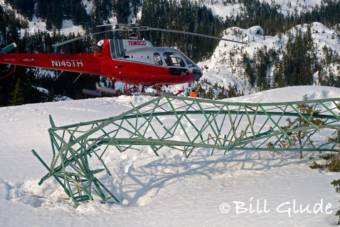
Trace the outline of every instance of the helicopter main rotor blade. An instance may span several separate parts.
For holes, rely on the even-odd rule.
[[[56,48],[76,41],[81,40],[98,35],[110,32],[121,31],[133,31],[138,30],[139,32],[148,31],[157,31],[169,33],[181,34],[194,36],[199,37],[212,39],[216,40],[220,40],[224,41],[237,43],[242,44],[247,44],[244,42],[225,38],[221,38],[214,36],[198,33],[182,31],[170,29],[166,29],[150,27],[146,26],[125,26],[124,24],[124,26],[120,28],[112,29],[94,33],[89,33],[91,34],[81,36],[73,39],[67,40],[66,41],[54,44],[53,47]],[[102,27],[113,26],[113,24],[106,24],[97,26],[98,27]]]
[[[102,32],[91,33],[87,35],[85,35],[75,38],[67,40],[66,41],[57,43],[52,45],[55,48],[71,43],[76,41],[81,40],[98,35],[110,32],[121,31],[125,31],[122,29],[109,29],[111,30],[100,31]]]
[[[141,27],[143,27],[138,24],[129,24],[119,23],[117,24],[104,24],[95,26],[98,28],[105,27],[113,27],[117,28],[122,29],[130,30],[134,28],[136,29]]]
[[[214,36],[198,33],[182,31],[178,30],[171,29],[167,29],[157,28],[145,26],[135,26],[133,25],[129,27],[129,25],[120,25],[118,26],[123,26],[125,30],[132,30],[137,29],[140,31],[158,31],[162,32],[171,33],[181,34],[195,36],[199,37],[212,39],[216,40],[220,40],[224,41],[237,43],[242,44],[248,44],[246,43],[241,41],[230,39],[225,38],[221,38]],[[103,27],[114,26],[113,24],[103,24],[96,27]]]
[[[170,29],[165,29],[149,27],[146,27],[146,30],[151,31],[159,31],[169,33],[181,34],[195,36],[199,37],[212,39],[216,40],[220,40],[224,41],[237,43],[242,44],[246,44],[245,42],[229,39],[225,38],[221,38],[214,36],[198,33],[182,31]]]

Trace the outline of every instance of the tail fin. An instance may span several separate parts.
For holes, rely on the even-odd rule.
[[[10,44],[5,47],[1,49],[0,50],[0,54],[9,53],[13,51],[15,49],[16,49],[17,46],[16,43],[12,43]]]

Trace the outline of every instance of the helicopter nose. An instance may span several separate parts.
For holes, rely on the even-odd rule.
[[[202,70],[197,66],[196,65],[193,69],[193,73],[195,81],[198,81],[203,75]]]

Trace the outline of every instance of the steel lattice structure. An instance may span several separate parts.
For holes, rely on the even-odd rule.
[[[98,197],[103,201],[119,202],[119,199],[95,176],[104,171],[110,173],[102,157],[107,152],[109,147],[114,147],[121,152],[142,146],[150,146],[156,155],[165,147],[181,150],[188,158],[195,148],[211,148],[212,154],[216,150],[227,152],[231,150],[296,151],[338,151],[340,123],[340,98],[294,102],[274,103],[254,103],[228,102],[180,97],[161,96],[153,99],[122,114],[110,118],[65,126],[57,127],[50,117],[51,126],[49,130],[52,146],[52,157],[49,166],[33,149],[33,153],[48,170],[48,174],[41,179],[40,184],[49,178],[54,177],[75,204]]]

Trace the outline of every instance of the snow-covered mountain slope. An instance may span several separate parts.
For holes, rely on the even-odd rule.
[[[259,0],[260,3],[266,3],[270,5],[274,8],[277,8],[279,12],[285,15],[295,15],[295,14],[299,15],[303,13],[309,12],[317,7],[319,7],[323,4],[327,4],[327,0]],[[204,5],[212,10],[214,14],[223,18],[232,17],[245,13],[245,6],[242,0],[231,0],[233,1],[227,0],[192,0],[190,1]]]
[[[237,0],[229,3],[229,1],[219,0],[190,0],[193,2],[200,3],[198,4],[204,5],[210,9],[211,9],[214,14],[225,19],[227,17],[234,17],[244,12],[244,7],[243,3]]]
[[[35,34],[39,32],[48,32],[52,34],[54,32],[47,29],[46,22],[45,20],[34,15],[31,20],[18,12],[18,11],[9,4],[5,3],[5,1],[4,0],[0,0],[0,7],[2,7],[5,11],[14,12],[16,18],[23,22],[27,23],[28,27],[24,29],[21,29],[20,32],[21,38],[25,35],[31,35]],[[83,27],[78,25],[74,25],[73,21],[68,19],[64,19],[66,20],[63,20],[62,27],[58,32],[63,35],[68,35],[72,33],[75,34],[84,34],[85,32],[84,28]]]
[[[52,181],[39,187],[36,182],[47,172],[29,151],[34,147],[46,160],[52,154],[47,130],[49,126],[48,115],[52,115],[58,125],[62,125],[112,116],[130,109],[129,102],[139,105],[151,97],[123,97],[116,98],[107,98],[39,104],[0,108],[0,226],[67,226],[107,226],[113,224],[117,226],[192,226],[270,227],[303,226],[314,227],[334,225],[337,220],[333,212],[338,206],[339,197],[330,184],[332,180],[340,178],[340,174],[314,170],[308,167],[312,157],[318,157],[318,154],[306,154],[305,159],[300,160],[297,153],[246,152],[240,151],[229,152],[226,156],[216,150],[214,156],[210,156],[210,151],[205,149],[197,149],[191,158],[187,159],[177,151],[166,149],[162,151],[160,157],[155,157],[149,149],[138,151],[130,150],[122,154],[114,150],[107,158],[108,166],[114,175],[112,182],[117,186],[116,190],[125,198],[122,205],[102,204],[98,202],[91,202],[75,208],[65,199],[65,195],[56,183]],[[252,96],[233,99],[239,101],[272,101],[301,100],[306,95],[311,98],[339,97],[340,92],[339,88],[308,87],[292,87],[259,93]],[[293,204],[305,206],[322,202],[324,208],[329,202],[333,214],[319,213],[313,214],[292,212]],[[258,200],[262,210],[266,201],[269,213],[236,213],[235,202],[243,202],[247,207],[256,206]],[[283,204],[282,210],[275,209]]]
[[[93,0],[82,0],[82,4],[86,11],[88,15],[92,15],[90,14],[92,13],[94,8],[94,4]]]
[[[309,25],[305,24],[296,26],[283,34],[279,34],[275,36],[264,36],[263,29],[259,26],[255,26],[248,29],[242,29],[235,27],[227,29],[224,33],[224,38],[226,38],[243,41],[247,43],[246,45],[221,41],[215,51],[211,58],[206,61],[199,63],[205,70],[203,80],[207,80],[213,83],[220,83],[226,86],[231,85],[235,85],[245,94],[253,91],[246,74],[244,60],[245,55],[254,62],[257,63],[256,54],[259,50],[269,51],[274,50],[279,54],[279,58],[282,58],[282,54],[286,49],[289,34],[294,37],[298,31],[302,31],[302,33],[306,33],[308,25],[311,29],[314,51],[319,62],[325,61],[325,48],[332,50],[334,56],[340,56],[340,36],[339,32],[320,23],[316,22]],[[328,64],[324,63],[323,71],[331,72],[335,75],[340,75],[340,67],[339,63],[334,63]],[[275,69],[274,65],[269,72],[268,78],[272,78]]]
[[[46,22],[42,19],[35,16],[31,20],[25,19],[28,23],[28,28],[22,29],[21,30],[21,36],[28,35],[33,35],[40,32],[47,32],[51,34],[54,32],[49,30],[46,27]],[[74,25],[73,21],[69,19],[65,20],[63,20],[62,27],[58,32],[63,35],[76,34],[74,35],[81,34],[79,35],[85,34],[85,31],[83,27],[79,25]]]
[[[312,10],[317,7],[321,6],[322,3],[326,4],[327,1],[323,0],[260,0],[260,2],[266,2],[266,3],[278,6],[280,12],[286,15],[291,14],[299,14],[307,12]]]

